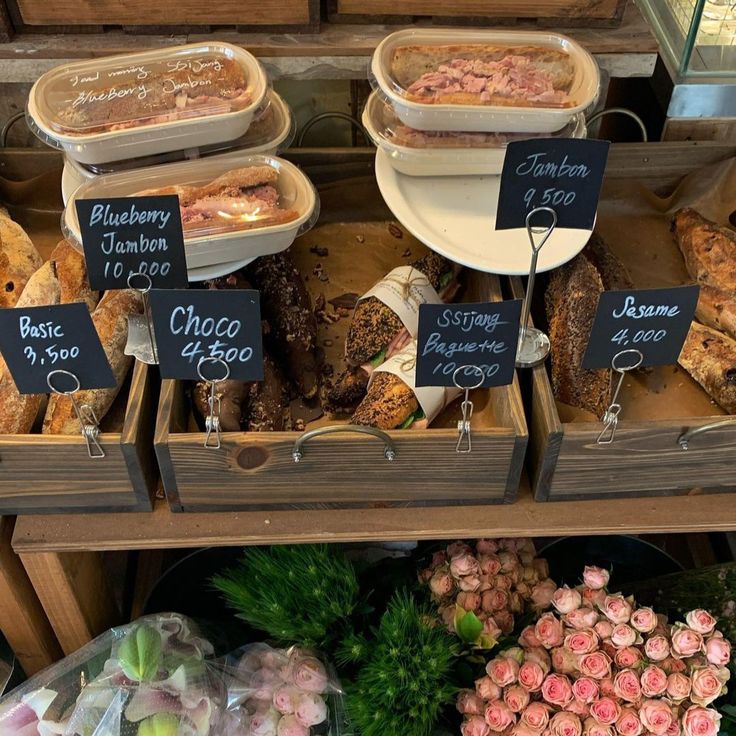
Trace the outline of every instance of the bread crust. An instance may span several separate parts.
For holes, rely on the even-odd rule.
[[[94,311],[99,300],[99,292],[92,290],[89,285],[85,260],[83,254],[75,248],[66,240],[61,240],[51,253],[50,260],[54,265],[60,288],[60,304],[79,302],[85,302],[90,312]]]
[[[375,374],[365,397],[356,409],[351,421],[352,424],[370,426],[385,430],[393,429],[399,427],[413,414],[418,410],[419,406],[417,399],[411,388],[397,376],[384,370]]]
[[[701,323],[714,329],[722,331],[732,338],[736,340],[736,295],[726,291],[703,284],[700,288],[699,298],[696,310],[696,317]]]
[[[0,308],[14,307],[20,298],[28,282],[35,272],[42,266],[44,262],[31,240],[20,225],[11,219],[8,213],[4,208],[0,207]]]

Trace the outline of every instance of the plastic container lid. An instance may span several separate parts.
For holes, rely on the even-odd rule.
[[[570,138],[585,138],[587,133],[585,119],[582,113],[575,116],[572,122],[553,134],[541,133],[497,133],[446,131],[423,131],[408,127],[400,120],[386,98],[374,91],[369,97],[362,115],[363,125],[375,145],[388,154],[394,167],[402,173],[415,176],[451,176],[481,174],[497,175],[501,173],[507,144],[511,141],[531,138],[536,136]]]
[[[76,199],[118,197],[137,195],[177,194],[180,200],[188,267],[195,268],[278,252],[288,247],[296,237],[313,226],[319,214],[319,202],[316,190],[300,169],[283,159],[268,156],[244,154],[238,157],[216,157],[176,163],[99,176],[83,185],[72,194],[62,217],[63,234],[81,249],[81,237],[75,204]]]
[[[598,67],[589,53],[568,37],[548,32],[521,31],[412,29],[395,32],[384,39],[374,53],[371,64],[371,76],[374,83],[390,100],[397,114],[406,125],[423,130],[538,132],[552,132],[558,130],[595,101],[599,92],[600,78]]]
[[[118,160],[234,139],[246,132],[269,87],[265,73],[255,58],[243,49],[223,42],[209,42],[73,63],[55,68],[40,77],[30,92],[27,110],[29,125],[42,140],[64,150],[82,163],[95,163]]]

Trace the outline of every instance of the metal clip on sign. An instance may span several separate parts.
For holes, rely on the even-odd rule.
[[[526,216],[526,228],[532,251],[532,256],[527,287],[523,304],[516,360],[516,367],[521,368],[533,367],[543,362],[549,353],[550,349],[550,342],[547,335],[539,329],[527,326],[528,324],[539,253],[551,236],[557,226],[557,215],[554,209],[544,206],[532,209]],[[551,216],[550,224],[545,226],[535,226],[532,222],[535,216],[541,213],[546,213]],[[535,235],[541,235],[541,239],[537,245]]]
[[[75,394],[80,388],[80,381],[74,373],[60,368],[47,374],[47,384],[52,392],[56,394],[69,397],[81,427],[81,433],[86,443],[89,458],[105,458],[105,452],[99,443],[99,422],[91,406],[84,404],[80,405],[75,398]],[[63,390],[53,385],[53,379],[58,376],[65,376],[73,381],[74,387],[68,390]]]
[[[619,373],[619,379],[612,396],[611,404],[603,415],[602,420],[604,426],[596,441],[597,444],[612,444],[614,439],[619,417],[622,407],[617,401],[623,382],[626,373],[639,367],[643,361],[644,357],[640,350],[634,349],[629,349],[618,352],[614,355],[611,361],[611,367],[613,371]],[[631,356],[635,361],[628,364],[620,365],[616,362],[625,356]],[[611,378],[611,385],[613,382],[613,372]]]
[[[159,363],[157,346],[153,329],[150,302],[148,294],[152,287],[152,280],[147,274],[140,272],[130,274],[127,280],[128,287],[136,291],[142,295],[144,311],[143,315],[130,315],[128,319],[129,328],[125,354],[133,356],[140,361],[150,365],[155,365]],[[145,285],[141,287],[133,286],[134,279],[142,279]]]
[[[459,389],[464,391],[464,398],[461,404],[462,418],[457,422],[458,434],[458,440],[456,446],[456,452],[460,454],[467,454],[472,452],[471,421],[474,407],[473,403],[469,398],[469,391],[478,388],[483,384],[484,376],[483,370],[478,366],[464,365],[458,367],[453,373],[452,377],[454,385]],[[464,371],[464,374],[472,373],[479,374],[479,379],[477,383],[473,385],[465,386],[461,385],[458,380],[458,375],[460,371]]]
[[[221,448],[220,425],[221,397],[216,394],[216,384],[229,378],[230,373],[230,369],[228,365],[224,360],[210,356],[204,356],[198,361],[197,370],[200,379],[208,384],[208,405],[209,411],[205,421],[206,433],[204,444],[204,448],[215,449]],[[217,378],[205,377],[202,372],[202,367],[206,364],[215,364],[223,366],[224,370],[224,375]],[[215,441],[211,443],[211,438],[214,432]]]

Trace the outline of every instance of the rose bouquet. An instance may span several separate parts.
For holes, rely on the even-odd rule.
[[[514,630],[516,616],[531,610],[538,611],[548,607],[557,586],[550,578],[546,561],[537,557],[532,541],[527,539],[483,539],[477,541],[474,548],[462,542],[455,542],[443,550],[435,553],[428,567],[419,573],[419,581],[428,586],[439,613],[450,631],[455,633],[466,643],[485,649],[493,648],[502,634],[509,634]]]
[[[492,736],[499,733],[520,736],[716,736],[721,716],[710,704],[723,693],[729,676],[730,644],[716,629],[716,620],[704,610],[692,610],[684,620],[669,626],[665,618],[647,607],[637,607],[633,599],[607,592],[608,572],[599,568],[585,567],[582,586],[558,588],[551,598],[554,611],[543,613],[520,634],[518,647],[506,650],[487,664],[486,675],[475,682],[475,690],[462,691],[456,705],[463,715],[462,736]]]

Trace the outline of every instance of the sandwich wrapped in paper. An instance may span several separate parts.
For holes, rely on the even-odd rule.
[[[428,254],[409,265],[395,268],[359,299],[346,337],[345,356],[348,367],[337,379],[328,397],[332,404],[343,407],[353,406],[363,397],[370,377],[374,369],[401,350],[417,335],[420,304],[450,302],[459,287],[456,277],[458,267],[436,253]]]
[[[413,340],[385,362],[375,368],[368,382],[367,393],[356,409],[351,421],[354,424],[370,426],[385,430],[394,429],[425,429],[447,405],[460,395],[461,390],[454,387],[419,387],[415,386],[417,342]]]

